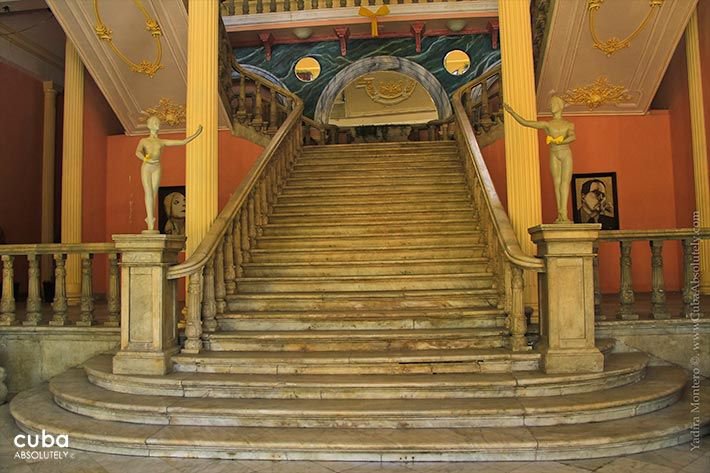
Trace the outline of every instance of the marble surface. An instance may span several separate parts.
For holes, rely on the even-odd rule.
[[[585,460],[548,461],[532,462],[522,461],[488,462],[426,463],[398,462],[393,463],[330,461],[303,461],[221,460],[179,458],[150,458],[72,451],[66,459],[59,461],[40,461],[30,462],[14,460],[15,449],[11,440],[20,432],[14,424],[7,405],[0,407],[0,473],[117,473],[150,471],[156,473],[355,473],[385,472],[398,473],[584,473],[592,472],[605,473],[705,473],[710,470],[710,439],[704,438],[699,449],[692,450],[688,444],[633,455]]]

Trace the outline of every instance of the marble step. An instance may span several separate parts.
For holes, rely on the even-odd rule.
[[[408,176],[452,175],[463,174],[463,165],[460,163],[426,163],[401,163],[398,165],[382,166],[378,165],[367,165],[303,166],[295,165],[291,172],[290,176],[295,178],[318,177],[328,178],[349,177],[359,177],[367,181],[370,177],[383,176],[391,176],[396,179],[395,177]]]
[[[414,179],[418,179],[424,182],[431,182],[435,183],[443,180],[448,181],[457,178],[463,178],[464,174],[463,169],[414,169],[410,170],[406,169],[393,169],[389,170],[357,171],[350,171],[338,173],[334,172],[322,172],[299,170],[293,170],[288,179],[296,182],[305,180],[335,182],[345,182],[355,180],[374,183],[384,179],[390,182],[396,182],[401,183],[410,182]]]
[[[353,311],[245,311],[221,314],[218,319],[220,330],[226,331],[301,330],[347,330],[426,329],[483,328],[504,327],[507,318],[503,312],[497,309],[444,309],[436,310],[408,309],[410,310]]]
[[[433,155],[418,153],[407,153],[409,154],[391,155],[343,156],[332,155],[302,154],[296,161],[295,168],[306,169],[321,169],[326,170],[341,166],[345,169],[357,169],[370,168],[375,169],[386,168],[426,166],[428,167],[461,165],[461,161],[456,153],[447,153],[440,155]]]
[[[407,221],[413,224],[444,222],[448,220],[464,220],[469,219],[473,222],[479,222],[473,210],[469,208],[457,210],[431,210],[414,212],[408,211],[392,211],[373,209],[368,213],[366,209],[361,208],[356,211],[337,214],[337,221],[343,224],[379,223],[384,224],[392,222],[399,223]],[[268,216],[269,223],[280,224],[310,224],[333,223],[333,211],[326,211],[302,213],[293,212],[285,213],[274,212]]]
[[[469,272],[465,273],[437,274],[354,276],[271,277],[239,277],[236,282],[240,291],[248,293],[315,292],[346,292],[414,290],[423,289],[483,289],[493,287],[495,282],[492,274],[484,272]]]
[[[251,249],[250,254],[254,263],[267,262],[273,263],[296,262],[365,262],[388,260],[400,260],[404,261],[421,259],[424,254],[428,259],[475,258],[485,257],[486,247],[482,244],[474,244],[465,243],[461,244],[437,245],[412,245],[404,247],[370,246],[355,248],[289,248]]]
[[[368,143],[360,143],[328,145],[316,145],[303,147],[303,154],[313,153],[319,155],[330,152],[341,155],[357,155],[375,152],[389,152],[400,153],[408,151],[429,152],[442,152],[449,151],[453,152],[457,150],[456,142],[450,141],[419,141],[417,142]]]
[[[645,377],[648,357],[642,353],[608,354],[604,372],[549,375],[530,367],[539,364],[539,354],[534,352],[513,353],[508,350],[484,350],[467,350],[404,352],[205,352],[195,355],[179,355],[174,357],[175,371],[162,377],[131,375],[113,375],[110,355],[102,355],[90,360],[83,365],[91,382],[108,390],[135,394],[198,397],[277,399],[431,399],[556,396],[601,391],[638,382]],[[369,367],[378,370],[368,374],[362,370]]]
[[[469,191],[467,187],[462,184],[424,185],[389,185],[367,186],[368,185],[312,188],[297,186],[291,186],[287,184],[282,190],[279,196],[280,198],[303,197],[312,197],[351,196],[354,198],[376,195],[381,196],[417,195],[424,194],[437,195],[441,193],[453,194],[457,193],[466,195]]]
[[[308,277],[376,275],[405,275],[462,273],[467,272],[484,271],[488,263],[488,258],[478,257],[480,258],[432,259],[408,260],[360,261],[336,262],[320,262],[316,261],[283,263],[251,263],[243,264],[246,277],[288,277],[301,276]]]
[[[324,204],[318,202],[306,203],[277,203],[273,208],[273,214],[299,214],[322,215],[330,215],[334,218],[338,218],[341,214],[350,215],[358,214],[363,215],[389,213],[411,213],[417,215],[424,211],[434,211],[445,210],[474,212],[470,200],[465,198],[446,199],[424,202],[412,201],[369,203],[367,205],[349,202],[340,203]],[[373,208],[379,208],[382,210],[373,212]]]
[[[256,294],[242,293],[226,296],[229,311],[250,311],[269,310],[273,311],[292,310],[357,310],[361,311],[435,308],[475,309],[480,308],[499,308],[499,293],[497,289],[449,289],[447,290],[423,290],[395,291],[389,290],[361,292],[330,292],[326,294],[317,292],[283,293],[260,293]]]
[[[221,332],[203,333],[203,341],[205,349],[211,351],[270,351],[274,352],[293,351],[313,352],[322,351],[379,351],[394,350],[405,351],[428,350],[450,350],[503,348],[507,347],[508,330],[503,328],[485,328],[465,329],[418,329],[396,330],[390,329],[364,330],[317,330],[281,331]]]
[[[447,246],[455,244],[480,244],[482,237],[481,233],[477,231],[452,231],[442,230],[438,232],[431,232],[424,234],[398,233],[376,233],[358,236],[332,236],[323,234],[287,236],[271,236],[263,235],[257,238],[257,248],[264,249],[333,248],[362,249],[370,247],[382,247],[397,248],[413,246]]]
[[[298,195],[288,194],[279,195],[276,206],[284,204],[300,205],[321,204],[324,206],[330,206],[346,204],[377,205],[389,206],[390,204],[412,202],[412,203],[443,202],[454,202],[469,201],[468,193],[464,190],[455,190],[451,191],[436,191],[413,193],[409,192],[393,193],[376,193],[355,195],[351,194],[347,194],[343,195],[336,192],[332,192],[328,195],[322,193],[320,194],[302,193]]]
[[[234,459],[407,462],[572,460],[630,454],[687,443],[693,434],[688,426],[697,425],[697,435],[703,435],[710,431],[710,387],[701,387],[699,394],[701,408],[697,414],[692,412],[692,395],[688,392],[676,404],[651,413],[627,418],[581,424],[546,426],[461,428],[397,429],[229,427],[138,424],[95,419],[70,412],[56,405],[46,384],[17,395],[10,404],[10,411],[20,429],[32,435],[41,435],[42,431],[56,435],[64,434],[70,425],[70,444],[73,449],[98,452],[151,457],[215,458]]]
[[[49,384],[50,392],[59,406],[71,412],[96,419],[144,424],[293,428],[332,428],[397,429],[498,427],[560,425],[599,422],[647,414],[672,405],[681,397],[688,377],[682,369],[674,367],[648,367],[647,376],[638,383],[598,392],[571,395],[516,398],[505,397],[481,399],[392,399],[372,400],[352,399],[318,400],[306,399],[203,399],[137,395],[109,391],[89,383],[83,368],[72,369],[52,379]]]
[[[369,176],[366,181],[360,176],[351,177],[341,176],[340,177],[330,176],[325,178],[321,177],[314,177],[302,176],[304,177],[290,176],[288,179],[288,186],[311,187],[320,188],[346,186],[374,186],[391,185],[395,186],[412,185],[439,185],[456,184],[461,185],[465,183],[465,178],[463,172],[456,173],[431,173],[423,175],[412,175],[404,173],[397,176],[390,175],[378,176]]]

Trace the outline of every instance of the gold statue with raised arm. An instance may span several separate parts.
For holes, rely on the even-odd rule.
[[[552,96],[551,103],[552,121],[532,121],[524,119],[511,108],[508,104],[504,103],[505,110],[522,126],[543,130],[547,133],[546,141],[550,146],[550,166],[553,179],[558,213],[555,223],[569,223],[567,204],[569,197],[573,165],[572,154],[569,144],[576,140],[575,128],[573,123],[563,119],[562,114],[565,102],[560,97]]]
[[[194,134],[182,140],[166,140],[158,137],[158,132],[160,128],[160,122],[157,117],[151,116],[147,121],[147,125],[150,132],[149,136],[140,140],[136,149],[136,155],[138,159],[142,161],[141,172],[141,178],[145,196],[146,218],[147,229],[142,233],[159,233],[155,229],[154,206],[159,187],[161,174],[161,167],[160,160],[164,146],[178,146],[185,145],[195,139],[201,132],[203,128],[200,125]]]

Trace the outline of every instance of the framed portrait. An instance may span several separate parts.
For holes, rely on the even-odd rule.
[[[619,230],[619,216],[616,172],[607,172],[605,173],[595,173],[573,174],[572,179],[573,217],[574,223],[602,223],[602,230]]]
[[[186,195],[185,186],[166,186],[159,188],[158,195],[158,224],[160,233],[164,234],[185,235],[185,230]]]

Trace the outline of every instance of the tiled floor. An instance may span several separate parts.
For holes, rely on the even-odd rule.
[[[701,448],[691,451],[688,444],[651,452],[627,456],[588,460],[552,462],[414,463],[386,463],[250,461],[171,459],[133,457],[72,451],[68,459],[40,461],[29,463],[13,459],[16,449],[11,441],[18,432],[10,416],[8,405],[0,406],[0,473],[176,473],[352,473],[386,472],[391,473],[502,473],[506,472],[527,473],[582,473],[591,471],[601,473],[710,473],[710,436],[702,441]]]

